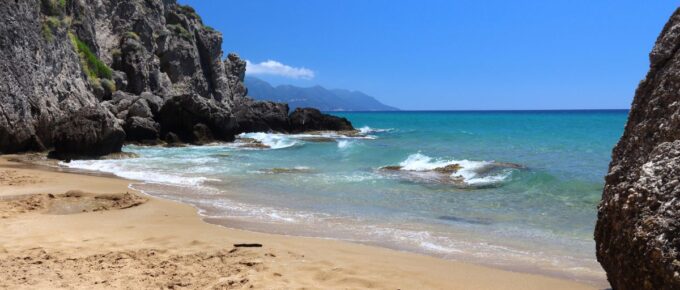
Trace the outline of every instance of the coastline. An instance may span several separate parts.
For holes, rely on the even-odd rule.
[[[45,193],[59,194],[74,189],[97,194],[130,192],[143,196],[149,200],[140,205],[128,208],[73,214],[45,214],[38,212],[28,212],[0,219],[0,230],[6,234],[0,237],[0,257],[33,257],[37,249],[48,253],[52,261],[73,259],[87,265],[88,258],[111,255],[123,255],[133,261],[122,266],[113,261],[110,267],[91,272],[92,267],[87,267],[84,276],[76,275],[82,269],[67,263],[50,263],[41,261],[35,270],[71,274],[53,275],[32,282],[39,284],[10,284],[17,281],[16,269],[4,267],[0,274],[3,287],[91,287],[150,286],[160,283],[148,267],[156,268],[170,261],[195,261],[160,272],[179,274],[171,277],[204,271],[206,257],[217,256],[223,260],[221,271],[191,277],[190,288],[226,285],[235,288],[292,288],[311,287],[334,288],[425,289],[599,289],[595,286],[541,275],[515,272],[416,254],[334,240],[275,235],[228,228],[204,222],[193,206],[142,194],[129,188],[131,181],[115,177],[48,170],[36,165],[26,165],[8,161],[6,156],[0,156],[0,200],[6,200],[9,196]],[[260,243],[264,247],[232,250],[236,243]],[[101,275],[112,269],[122,273],[112,276]],[[145,260],[151,250],[158,260]]]

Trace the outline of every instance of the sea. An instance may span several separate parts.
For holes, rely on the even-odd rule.
[[[240,139],[250,141],[169,148],[154,146],[124,146],[123,151],[137,154],[138,158],[72,161],[61,166],[109,173],[136,181],[130,186],[151,195],[194,205],[206,221],[228,227],[261,232],[342,240],[519,271],[563,277],[606,286],[605,274],[596,260],[593,233],[597,212],[612,149],[622,134],[628,114],[628,110],[586,110],[582,111],[531,111],[335,112],[331,114],[348,118],[361,134],[344,134],[332,133],[287,135],[268,132],[241,134]],[[264,146],[245,146],[254,142]]]

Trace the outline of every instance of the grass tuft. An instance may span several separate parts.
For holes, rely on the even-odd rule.
[[[41,0],[41,9],[43,13],[49,16],[58,16],[62,15],[65,11],[67,4],[67,0]]]
[[[124,34],[125,39],[126,38],[130,38],[134,39],[138,41],[140,40],[140,38],[138,34],[132,31],[129,31]]]
[[[79,39],[73,33],[69,32],[69,37],[74,47],[77,51],[80,57],[81,61],[81,65],[83,69],[85,74],[93,81],[97,81],[101,78],[108,79],[112,79],[112,70],[95,55],[90,49],[88,45]]]
[[[197,20],[202,21],[201,17],[198,15],[194,8],[188,5],[178,5],[179,11],[183,14],[189,17]]]
[[[178,24],[172,24],[168,25],[168,28],[177,35],[186,40],[191,41],[192,37],[190,33],[182,26]]]

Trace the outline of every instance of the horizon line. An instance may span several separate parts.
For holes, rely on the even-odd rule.
[[[381,112],[549,112],[582,111],[630,111],[629,107],[624,109],[614,108],[616,109],[445,109],[441,110],[423,109],[412,109],[404,110],[400,109],[394,110],[327,110],[323,112],[334,112],[338,113],[347,112],[363,112],[367,113],[376,112],[374,113]]]

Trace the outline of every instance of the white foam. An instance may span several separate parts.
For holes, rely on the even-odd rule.
[[[297,145],[298,141],[288,136],[283,134],[271,133],[258,132],[256,133],[243,133],[238,136],[244,138],[249,138],[254,139],[258,141],[272,149],[279,149],[291,147]]]
[[[367,134],[376,133],[380,133],[392,131],[394,129],[380,129],[372,128],[368,126],[365,126],[358,129],[360,133],[365,135]]]
[[[333,139],[339,142],[338,148],[345,148],[351,144],[346,140],[361,139],[377,139],[377,137],[371,135],[351,136],[344,135],[328,131],[330,132],[324,132],[317,134],[292,134],[270,133],[261,132],[251,133],[242,133],[237,136],[241,138],[250,138],[258,141],[272,149],[279,149],[292,147],[304,143],[305,139],[311,139],[320,137]]]
[[[349,140],[339,140],[337,145],[339,149],[346,149],[352,146],[353,144],[353,142]]]
[[[445,253],[462,253],[463,251],[461,250],[449,247],[442,246],[437,244],[425,241],[421,241],[423,242],[420,242],[420,246],[425,249],[428,250],[436,252]]]
[[[190,177],[157,172],[151,170],[133,169],[125,166],[120,163],[120,160],[78,160],[67,163],[59,162],[61,166],[78,169],[110,173],[123,178],[148,182],[152,183],[169,184],[185,186],[197,186],[206,181],[218,181],[220,180],[203,177]]]
[[[498,183],[504,181],[510,176],[511,172],[509,169],[498,174],[485,176],[479,176],[478,171],[486,166],[490,166],[494,163],[490,161],[450,160],[436,159],[417,152],[407,157],[407,159],[400,163],[401,170],[406,171],[415,171],[419,172],[430,171],[450,165],[457,164],[461,166],[461,169],[451,175],[452,178],[462,178],[466,184],[473,185],[484,185]]]

